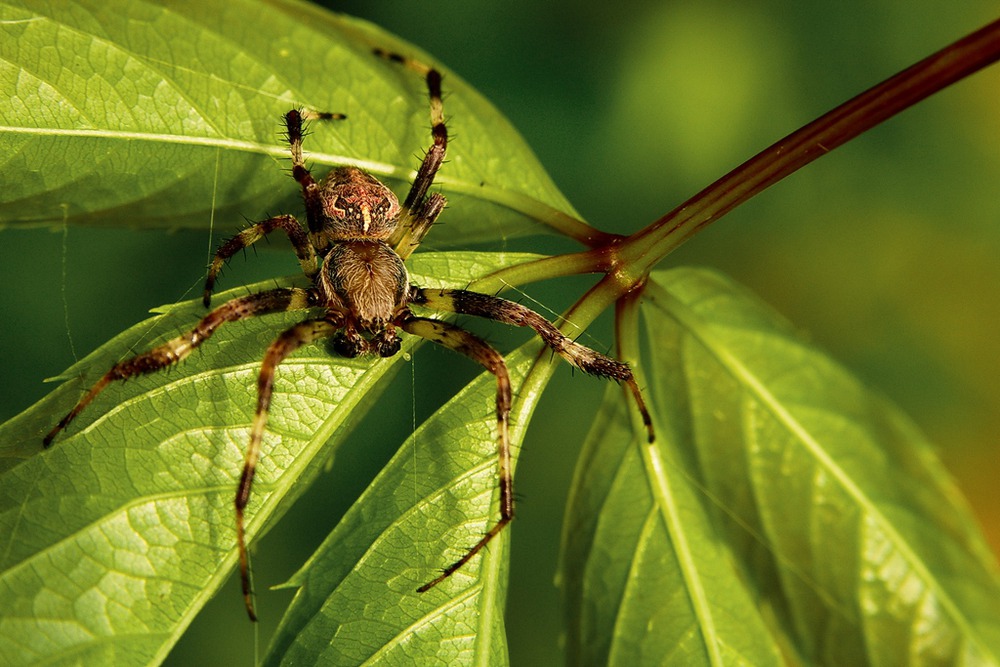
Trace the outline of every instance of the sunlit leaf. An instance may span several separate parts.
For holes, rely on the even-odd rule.
[[[724,546],[720,544],[698,488],[692,485],[688,471],[679,467],[671,453],[679,444],[660,423],[665,413],[657,412],[660,440],[651,446],[633,427],[630,409],[619,388],[610,388],[579,461],[565,524],[560,582],[566,594],[568,665],[781,665],[774,642],[770,639],[756,603],[743,585]]]
[[[422,664],[503,665],[508,661],[504,619],[508,552],[505,546],[510,531],[502,533],[476,558],[434,589],[422,594],[415,591],[474,544],[496,518],[497,506],[496,382],[493,375],[484,373],[445,405],[413,434],[350,510],[313,557],[287,585],[299,590],[272,644],[267,664]],[[518,451],[534,401],[518,401],[512,412],[512,447]],[[508,358],[515,393],[532,360],[526,353],[516,353]],[[529,343],[530,350],[537,351],[538,343]]]
[[[612,468],[621,477],[638,465],[648,480],[646,490],[629,489],[643,510],[655,511],[671,539],[660,556],[664,563],[647,575],[625,580],[631,590],[684,591],[694,607],[700,590],[665,574],[678,551],[678,539],[694,534],[701,540],[685,540],[686,547],[708,546],[706,552],[679,550],[701,565],[722,547],[728,551],[742,585],[712,603],[738,609],[748,595],[759,600],[776,642],[811,664],[1000,664],[1000,587],[996,564],[958,492],[925,441],[897,410],[805,341],[782,319],[725,278],[702,270],[680,269],[656,275],[646,294],[652,394],[661,435],[657,450],[666,468],[660,470],[625,447],[619,447]],[[570,596],[581,599],[575,649],[588,657],[632,649],[628,628],[656,620],[655,607],[622,595],[624,583],[606,575],[599,559],[610,556],[584,542],[566,555]],[[579,474],[578,498],[595,498],[596,526],[635,526],[640,510],[633,504],[613,503],[617,480]],[[701,623],[695,658],[730,639],[714,625]],[[668,508],[688,506],[693,492],[703,505],[679,533]],[[609,616],[588,613],[614,601],[619,605],[610,620],[634,619],[631,624],[609,626]],[[661,478],[672,481],[662,507],[654,507],[656,485]],[[644,551],[625,548],[616,556],[621,563],[648,557]],[[672,480],[684,480],[692,488],[683,488]]]
[[[91,664],[144,664],[162,657],[207,599],[217,590],[235,563],[235,536],[232,503],[255,404],[253,397],[263,349],[284,327],[303,318],[301,312],[273,315],[226,325],[196,353],[171,370],[139,377],[108,387],[47,452],[41,452],[41,437],[113,361],[161,342],[191,326],[204,311],[200,303],[188,301],[120,335],[74,368],[80,375],[0,428],[3,468],[0,484],[0,663],[18,664],[56,658]],[[302,491],[340,441],[371,405],[384,380],[406,360],[403,353],[388,359],[340,359],[318,344],[300,350],[279,367],[263,456],[248,513],[248,531],[251,536]],[[494,267],[524,256],[449,253],[413,257],[413,278],[427,286],[464,284]],[[414,338],[406,337],[404,353],[413,347]],[[241,287],[227,295],[247,293]]]
[[[207,0],[193,4],[147,0],[69,0],[60,3],[20,0],[0,5],[0,174],[5,185],[0,195],[0,224],[61,222],[152,227],[207,227],[210,222],[260,216],[275,210],[297,212],[302,208],[296,184],[289,178],[280,117],[290,108],[301,107],[345,113],[348,120],[314,125],[306,143],[307,156],[319,172],[324,165],[353,164],[364,167],[404,192],[430,140],[427,91],[419,75],[372,55],[375,45],[426,59],[426,54],[367,23],[290,0]],[[574,213],[517,133],[479,94],[446,70],[447,112],[454,140],[437,184],[469,218],[435,243],[522,233],[534,218]]]

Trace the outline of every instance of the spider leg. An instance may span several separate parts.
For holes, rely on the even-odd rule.
[[[310,308],[315,298],[312,291],[296,288],[279,288],[256,294],[235,298],[218,307],[203,317],[193,329],[151,350],[115,364],[101,379],[97,381],[76,405],[44,438],[43,445],[48,448],[54,439],[111,382],[154,372],[181,361],[210,337],[222,324],[274,312]]]
[[[312,280],[318,272],[317,248],[326,248],[324,237],[318,233],[322,230],[321,213],[323,204],[320,185],[314,179],[305,164],[302,148],[303,135],[302,118],[326,120],[336,120],[346,118],[343,114],[293,110],[287,112],[285,116],[286,134],[292,161],[292,176],[301,185],[309,230],[313,235],[312,239],[307,235],[302,226],[294,216],[288,215],[276,216],[254,224],[222,245],[218,250],[209,268],[203,298],[205,306],[209,305],[216,278],[226,261],[238,251],[255,243],[275,229],[285,232],[292,244],[304,274]]]
[[[402,205],[401,224],[388,242],[403,259],[407,258],[419,244],[447,202],[442,194],[433,194],[428,198],[428,192],[437,173],[444,161],[447,149],[448,134],[444,119],[441,85],[442,75],[438,70],[417,60],[399,54],[376,48],[374,54],[413,70],[425,78],[429,96],[432,142],[424,157],[408,194]]]
[[[244,514],[249,498],[256,467],[260,454],[261,443],[269,412],[276,368],[287,356],[302,346],[333,334],[343,326],[339,315],[333,315],[326,319],[308,320],[295,325],[283,332],[267,349],[258,378],[258,399],[243,468],[235,500],[236,524],[242,590],[247,611],[251,620],[256,621],[249,571],[249,560],[246,543]]]
[[[498,430],[499,481],[500,495],[500,516],[497,522],[457,561],[445,568],[438,577],[418,588],[418,592],[424,592],[442,582],[467,563],[487,545],[513,519],[513,488],[508,423],[512,400],[509,374],[503,357],[487,343],[473,334],[447,322],[411,316],[400,323],[404,330],[454,350],[474,360],[496,376],[497,385],[496,404],[496,414]]]
[[[323,234],[323,198],[321,185],[314,179],[305,164],[302,148],[304,134],[302,125],[303,117],[324,119],[342,117],[337,114],[316,114],[316,112],[301,112],[295,108],[285,114],[286,136],[291,153],[292,167],[292,176],[301,186],[306,213],[308,226],[312,236],[313,245],[318,249],[326,248],[327,242]]]
[[[649,443],[655,440],[651,417],[631,369],[628,365],[575,342],[564,334],[553,324],[536,312],[522,305],[497,297],[464,290],[412,288],[411,302],[434,309],[481,317],[514,326],[529,327],[535,330],[547,346],[577,368],[589,374],[625,383],[631,392],[646,427]]]
[[[318,263],[315,250],[302,226],[293,215],[280,215],[255,223],[220,246],[217,251],[208,270],[203,296],[203,304],[208,307],[217,276],[228,259],[241,250],[254,244],[276,229],[283,231],[291,242],[305,275],[311,279],[318,273]]]
[[[403,230],[404,234],[394,247],[397,254],[405,260],[414,252],[447,204],[446,198],[441,193],[433,193],[424,203],[418,212],[412,213],[409,217],[409,224],[401,223],[397,230]]]
[[[308,109],[304,109],[299,112],[301,117],[305,120],[318,120],[322,121],[333,120],[343,120],[347,118],[345,114],[334,112],[325,112]]]

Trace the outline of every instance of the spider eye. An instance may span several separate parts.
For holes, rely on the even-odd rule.
[[[326,221],[325,230],[332,240],[363,238],[384,240],[389,237],[396,228],[400,209],[398,201],[394,193],[371,175],[354,168],[335,169],[328,177],[321,198]]]

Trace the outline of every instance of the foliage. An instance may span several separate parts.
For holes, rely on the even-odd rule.
[[[745,290],[711,271],[676,269],[654,272],[643,292],[644,337],[635,300],[621,302],[617,318],[620,352],[641,369],[659,437],[646,445],[622,390],[610,386],[580,458],[564,531],[561,581],[567,600],[568,653],[573,664],[1000,663],[1000,593],[995,564],[958,492],[915,427],[884,399],[872,393]],[[358,164],[402,189],[428,136],[421,82],[369,56],[373,44],[427,57],[368,24],[288,1],[212,1],[179,10],[153,2],[72,2],[59,9],[28,1],[4,5],[0,109],[5,188],[0,193],[2,223],[200,227],[213,218],[296,208],[295,189],[281,170],[285,150],[274,126],[290,105],[343,111],[345,123],[314,128],[307,145],[313,165]],[[204,311],[187,301],[127,330],[66,371],[62,387],[0,428],[0,660],[4,663],[154,664],[160,661],[231,572],[235,559],[232,500],[253,407],[251,396],[262,349],[293,316],[279,315],[229,326],[177,370],[142,377],[108,390],[49,452],[40,453],[40,438],[112,361],[177,334]],[[315,554],[287,584],[297,591],[264,662],[504,664],[507,654],[503,615],[510,531],[442,586],[421,596],[414,589],[482,532],[496,504],[492,377],[475,378],[412,433]],[[548,228],[601,248],[508,123],[453,73],[446,73],[446,109],[457,140],[439,182],[452,203],[435,247],[501,239]],[[344,361],[313,345],[282,365],[248,524],[252,538],[273,525],[331,458],[408,358]],[[570,256],[548,260],[516,253],[427,252],[413,256],[411,271],[416,284],[467,286],[488,291],[580,270]],[[518,388],[511,438],[518,447],[554,366],[532,341],[507,357]],[[621,295],[597,288],[576,305],[570,321],[583,327]],[[52,45],[89,58],[69,62],[56,57]]]

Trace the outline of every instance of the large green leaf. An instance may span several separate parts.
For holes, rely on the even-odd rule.
[[[586,457],[580,461],[564,559],[573,655],[580,664],[641,664],[671,657],[679,664],[727,664],[733,660],[733,619],[744,625],[748,636],[738,636],[738,656],[755,664],[766,662],[761,646],[745,649],[765,623],[788,659],[797,655],[808,664],[855,665],[1000,664],[1000,584],[996,563],[952,481],[915,428],[894,408],[805,341],[780,317],[722,276],[700,270],[681,269],[655,274],[646,292],[652,398],[660,439],[648,452],[637,447],[622,426],[598,425]],[[642,629],[653,627],[678,641],[665,647]],[[755,599],[762,610],[758,619],[747,599]],[[663,651],[672,645],[681,655]]]
[[[55,223],[207,228],[211,221],[233,221],[279,210],[300,211],[298,188],[287,176],[281,117],[289,108],[302,107],[346,113],[347,121],[315,125],[305,145],[314,166],[355,163],[404,190],[430,140],[427,92],[419,75],[372,55],[374,45],[427,59],[419,50],[363,21],[333,14],[296,0],[207,0],[189,3],[149,0],[10,0],[0,3],[0,119],[0,224]],[[454,140],[437,184],[468,217],[437,243],[523,232],[533,219],[574,213],[516,132],[493,107],[455,75],[445,70],[446,110]]]
[[[272,644],[267,664],[393,664],[502,665],[508,663],[504,620],[508,551],[505,546],[509,532],[501,533],[482,554],[428,593],[417,593],[415,589],[463,554],[496,519],[497,461],[494,375],[483,373],[413,433],[314,555],[287,585],[299,590]],[[517,452],[536,400],[518,400],[511,413],[511,444]],[[533,357],[518,352],[508,358],[513,386],[519,387]],[[537,353],[538,343],[528,343],[527,349]]]
[[[217,590],[235,563],[235,536],[232,503],[253,413],[256,378],[263,350],[282,328],[304,316],[300,313],[273,315],[223,326],[201,349],[171,371],[142,376],[107,388],[48,452],[41,452],[41,436],[115,360],[178,334],[204,312],[199,302],[186,302],[125,332],[74,367],[79,375],[0,428],[0,555],[0,663],[21,664],[44,661],[90,664],[143,664],[160,660],[207,599]],[[332,454],[332,448],[372,405],[383,380],[404,362],[405,354],[381,360],[332,358],[323,345],[310,345],[280,366],[262,460],[248,514],[248,533],[252,537],[301,491]],[[449,253],[445,255],[423,254],[413,259],[413,278],[428,286],[460,285],[523,256]],[[404,353],[412,348],[415,338],[407,337]]]

